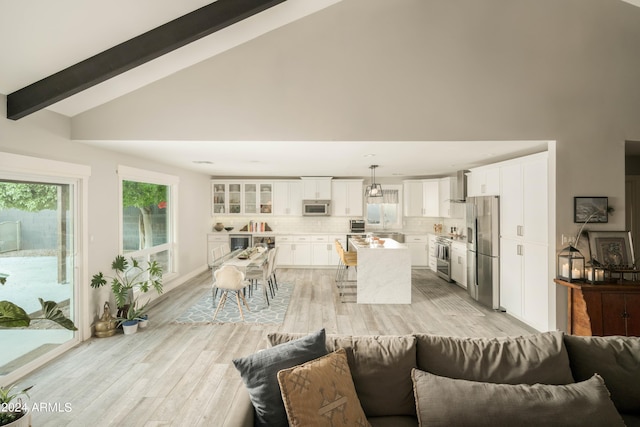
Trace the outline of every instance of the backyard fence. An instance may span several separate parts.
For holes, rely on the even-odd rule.
[[[21,244],[21,221],[6,221],[4,222],[0,222],[0,253],[20,250]]]

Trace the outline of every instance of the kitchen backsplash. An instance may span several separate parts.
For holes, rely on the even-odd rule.
[[[314,233],[341,234],[349,231],[349,217],[309,217],[275,216],[268,217],[260,216],[217,215],[211,222],[211,231],[216,222],[221,222],[226,226],[233,226],[231,233],[239,231],[251,221],[258,222],[266,222],[274,233]],[[426,217],[418,218],[410,217],[404,219],[402,229],[403,233],[433,233],[435,224],[443,224],[442,230],[443,234],[449,234],[451,227],[456,227],[459,233],[465,231],[465,220],[460,218],[430,218]]]

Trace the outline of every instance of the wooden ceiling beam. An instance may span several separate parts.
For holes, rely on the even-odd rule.
[[[12,93],[7,96],[7,119],[17,120],[111,78],[222,29],[287,0],[219,0],[113,47]]]

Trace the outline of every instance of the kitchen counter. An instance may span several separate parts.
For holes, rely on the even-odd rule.
[[[384,245],[373,245],[361,243],[354,239],[350,239],[351,246],[357,253],[357,303],[372,304],[411,304],[411,258],[409,248],[405,244],[399,243],[392,239],[385,239]]]

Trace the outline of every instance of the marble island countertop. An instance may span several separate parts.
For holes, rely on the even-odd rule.
[[[356,250],[367,249],[401,249],[399,248],[405,249],[406,245],[398,242],[392,239],[386,238],[383,244],[379,244],[372,242],[363,241],[360,239],[353,239],[353,238],[349,240],[351,244]]]

